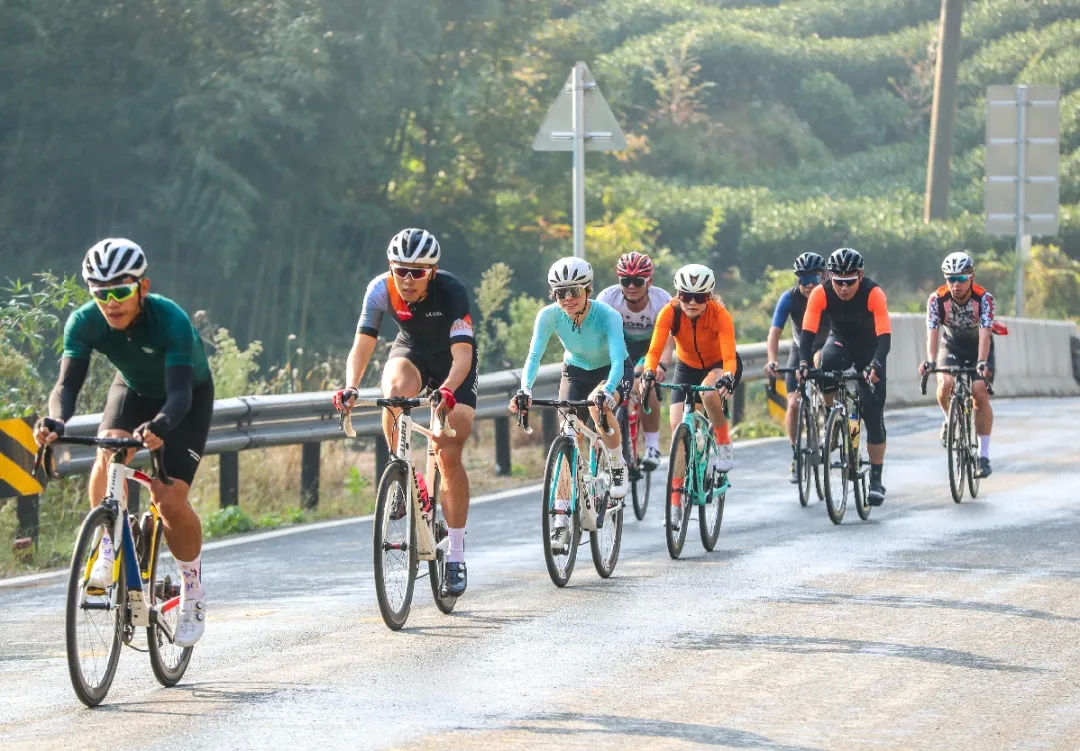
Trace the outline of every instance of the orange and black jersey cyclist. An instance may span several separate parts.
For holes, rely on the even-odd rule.
[[[676,363],[675,374],[672,384],[699,384],[708,372],[717,368],[734,375],[737,383],[741,368],[737,358],[735,331],[732,317],[722,302],[714,298],[709,300],[705,311],[693,320],[681,313],[677,296],[659,312],[657,317],[648,353],[646,354],[644,367],[646,371],[655,371],[670,333],[674,338]]]

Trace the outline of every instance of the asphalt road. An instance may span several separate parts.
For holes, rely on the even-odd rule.
[[[106,704],[87,711],[71,691],[64,656],[62,579],[0,587],[0,746],[6,749],[126,747],[228,748],[612,748],[1080,748],[1080,502],[1079,400],[998,401],[993,451],[995,472],[976,501],[951,502],[934,409],[916,409],[889,415],[888,502],[861,523],[851,507],[842,527],[829,522],[822,502],[801,509],[786,476],[788,449],[781,441],[739,447],[718,551],[706,554],[692,528],[682,561],[668,559],[656,499],[645,522],[627,521],[619,567],[607,582],[597,578],[585,545],[569,588],[558,590],[549,582],[540,547],[538,492],[474,506],[467,541],[470,589],[451,617],[433,608],[426,580],[419,582],[407,629],[393,634],[380,621],[371,580],[370,522],[350,522],[209,549],[204,555],[210,622],[182,685],[166,690],[155,682],[145,655],[126,649]]]

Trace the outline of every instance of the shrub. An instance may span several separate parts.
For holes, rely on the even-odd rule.
[[[207,538],[220,537],[226,535],[251,531],[256,525],[249,515],[242,510],[238,505],[232,505],[218,510],[203,519],[203,531]]]

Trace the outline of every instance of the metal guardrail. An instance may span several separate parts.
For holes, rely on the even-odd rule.
[[[346,439],[338,426],[338,416],[332,405],[332,391],[278,395],[253,395],[215,400],[210,432],[203,455],[221,454],[221,505],[235,504],[238,484],[237,452],[249,449],[303,444],[301,492],[306,506],[317,504],[319,448],[321,441]],[[481,374],[478,379],[476,419],[496,419],[496,463],[500,474],[509,474],[510,461],[508,401],[520,385],[520,369]],[[95,455],[92,449],[65,445],[56,455],[57,470],[63,475],[88,473],[93,464]],[[762,379],[766,356],[766,343],[755,343],[738,348],[743,361],[743,383]],[[381,436],[381,409],[363,408],[353,411],[353,423],[358,437]],[[538,396],[554,395],[561,377],[562,365],[558,363],[540,366],[534,388]],[[66,427],[70,435],[94,435],[102,414],[74,416]],[[735,399],[733,419],[737,422],[741,415],[745,388],[740,386]],[[377,473],[386,460],[385,441],[376,441]],[[382,392],[374,388],[361,390],[361,398],[378,398]],[[415,413],[415,419],[423,425],[429,418],[425,409]],[[785,358],[791,344],[790,340],[780,342],[780,355]],[[140,451],[134,461],[148,461],[147,451]]]

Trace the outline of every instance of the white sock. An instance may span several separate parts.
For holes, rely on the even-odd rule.
[[[978,436],[980,456],[989,459],[990,436],[988,435],[982,435]]]
[[[184,583],[184,587],[182,591],[182,597],[186,600],[202,600],[205,596],[201,580],[201,553],[193,561],[187,562],[176,559],[176,562],[180,570]]]
[[[564,514],[557,514],[555,517],[555,528],[564,528],[569,526],[569,517]],[[570,500],[558,498],[555,501],[555,507],[559,512],[568,510],[570,506]]]
[[[110,561],[114,559],[114,553],[110,534],[108,531],[104,531],[99,546],[99,557]]]
[[[622,454],[621,447],[613,450],[609,449],[607,450],[609,462],[612,468],[626,467],[625,459]]]
[[[447,556],[447,562],[464,563],[464,548],[465,528],[448,528],[449,548]]]
[[[645,440],[646,448],[656,449],[659,452],[659,431],[654,432],[645,432]]]

